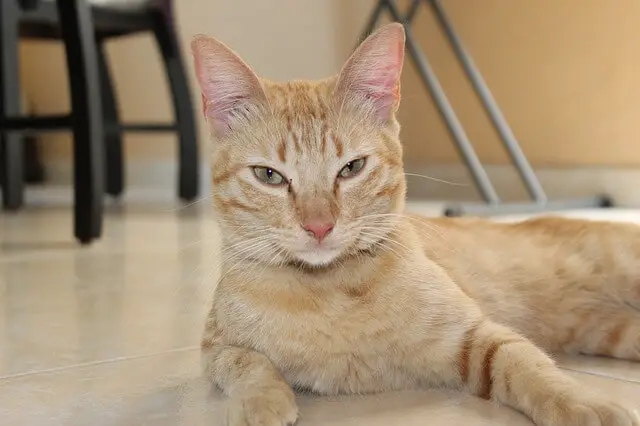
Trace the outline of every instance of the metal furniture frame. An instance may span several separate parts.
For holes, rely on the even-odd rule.
[[[1,5],[0,18],[0,125],[4,158],[2,170],[3,174],[3,203],[6,209],[16,209],[22,205],[23,174],[22,163],[23,146],[18,132],[28,129],[36,130],[58,128],[63,125],[73,130],[74,195],[74,232],[77,239],[84,245],[101,236],[102,229],[104,169],[102,134],[102,112],[100,101],[98,68],[93,45],[94,31],[90,7],[82,0],[58,0],[54,5],[57,9],[70,77],[72,114],[68,117],[27,117],[21,116],[17,37],[19,33],[19,20],[15,18],[35,5],[33,0],[4,0]]]
[[[178,134],[178,196],[185,201],[195,200],[199,191],[199,168],[197,134],[194,111],[186,68],[183,62],[179,41],[175,28],[175,18],[172,0],[151,0],[144,7],[123,10],[90,5],[87,0],[59,0],[47,2],[40,0],[2,0],[0,7],[0,125],[2,156],[0,164],[4,210],[17,210],[22,206],[24,187],[22,166],[24,148],[18,133],[25,130],[47,131],[72,129],[74,137],[75,236],[84,244],[100,236],[102,220],[102,202],[104,192],[119,197],[124,189],[123,143],[122,136],[124,132],[174,132]],[[171,91],[175,119],[173,123],[143,123],[125,124],[120,121],[114,88],[107,60],[105,42],[110,39],[140,32],[152,32],[160,50]],[[69,115],[41,117],[21,117],[18,45],[20,38],[62,40],[65,45],[72,99],[72,109]]]
[[[546,194],[497,103],[470,55],[466,51],[445,12],[440,0],[413,0],[405,15],[401,12],[394,0],[379,0],[362,34],[362,40],[373,31],[383,13],[388,12],[393,20],[403,24],[406,32],[406,46],[409,56],[416,67],[419,76],[434,102],[451,135],[456,147],[485,203],[468,203],[451,205],[445,208],[444,214],[448,216],[474,215],[481,216],[505,214],[531,213],[566,209],[612,207],[612,201],[607,195],[599,195],[587,198],[564,200],[549,200]],[[530,196],[531,201],[521,202],[504,202],[500,199],[477,154],[427,59],[415,40],[411,27],[419,8],[424,5],[431,8],[440,27],[463,68],[493,125],[497,131],[500,139]]]

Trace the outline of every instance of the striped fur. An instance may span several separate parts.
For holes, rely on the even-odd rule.
[[[364,393],[428,386],[445,386],[466,391],[523,412],[541,426],[640,426],[636,415],[601,396],[589,394],[561,372],[546,353],[557,352],[595,354],[640,361],[640,228],[633,225],[546,218],[514,224],[500,224],[474,219],[427,219],[403,213],[405,188],[398,123],[395,118],[403,36],[401,26],[391,24],[364,42],[338,77],[317,82],[274,83],[258,79],[232,52],[215,40],[198,37],[193,47],[212,133],[214,204],[224,237],[222,271],[202,340],[203,361],[207,373],[230,398],[226,426],[284,426],[299,418],[292,388],[308,389],[321,394]],[[333,221],[333,231],[319,243],[300,226],[310,217]],[[286,176],[286,185],[269,186],[257,180],[250,167],[268,166]],[[345,163],[366,156],[363,171],[348,180],[336,177]],[[223,108],[215,104],[223,92]]]

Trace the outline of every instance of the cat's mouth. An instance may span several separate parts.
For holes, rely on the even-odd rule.
[[[350,257],[365,256],[370,256],[385,248],[384,242],[378,241],[374,244],[358,244],[359,238],[354,243],[348,247],[344,246],[338,247],[324,247],[320,246],[313,249],[301,250],[291,254],[292,260],[288,264],[297,268],[313,270],[330,268],[338,262]]]
[[[313,268],[323,268],[328,267],[335,263],[339,260],[344,258],[364,254],[384,248],[384,238],[377,239],[372,241],[367,241],[358,235],[354,240],[348,243],[340,242],[334,242],[330,245],[325,243],[317,244],[293,251],[290,251],[290,255],[295,259],[294,263],[299,266],[305,266]]]

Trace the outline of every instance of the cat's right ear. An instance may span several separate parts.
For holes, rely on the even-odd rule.
[[[219,135],[224,135],[230,129],[233,119],[247,109],[254,107],[266,101],[266,96],[258,78],[251,68],[230,49],[216,39],[203,35],[195,37],[191,44],[192,53],[194,58],[196,75],[202,92],[203,113]]]
[[[389,120],[398,107],[400,99],[400,78],[403,66],[405,35],[403,24],[393,23],[381,28],[367,38],[356,50],[348,60],[338,77],[335,90],[338,97],[345,99],[352,99],[363,105],[368,105],[377,117],[383,121]]]

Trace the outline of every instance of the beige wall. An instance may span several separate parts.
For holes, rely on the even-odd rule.
[[[340,66],[335,51],[336,41],[332,30],[335,21],[334,8],[337,0],[176,0],[176,4],[185,56],[191,66],[188,47],[191,36],[198,33],[209,33],[228,43],[261,73],[274,79],[319,78],[334,73]],[[172,116],[168,93],[158,54],[152,37],[144,35],[110,42],[109,51],[118,92],[122,115],[126,121],[147,121],[170,120]],[[38,113],[60,113],[69,109],[68,88],[63,50],[57,43],[25,42],[22,48],[23,84]],[[127,137],[127,158],[150,159],[163,159],[173,156],[175,137],[161,134],[135,134]],[[51,134],[46,137],[45,151],[48,158],[56,160],[69,158],[70,138],[67,134]],[[199,116],[202,139],[205,144],[206,133]],[[193,90],[195,103],[200,101],[198,97],[194,81]]]
[[[640,31],[640,2],[633,0],[481,0],[443,0],[446,9],[489,84],[529,157],[538,165],[640,165],[640,129],[636,124],[640,115]],[[374,0],[178,0],[177,5],[185,49],[192,34],[202,32],[214,35],[231,45],[262,75],[276,79],[321,77],[336,72],[352,48]],[[150,37],[143,36],[114,42],[110,47],[124,117],[129,120],[163,120],[172,117],[158,57]],[[430,14],[425,9],[420,16],[416,34],[483,159],[492,163],[504,163],[505,157],[493,131]],[[403,84],[402,123],[408,163],[445,163],[458,161],[445,129],[417,78],[411,62],[407,62]],[[62,112],[69,106],[61,48],[57,46],[28,43],[23,48],[25,88],[40,112]],[[166,158],[173,153],[172,137],[161,135],[135,135],[128,138],[127,149],[130,157],[149,159]],[[68,154],[68,136],[52,134],[46,150],[50,158],[66,158]]]

